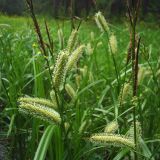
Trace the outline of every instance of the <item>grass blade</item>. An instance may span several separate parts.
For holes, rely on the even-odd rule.
[[[35,155],[34,160],[43,160],[45,159],[48,147],[49,147],[50,141],[52,137],[54,129],[54,126],[50,126],[52,125],[48,126],[44,132],[39,144]]]

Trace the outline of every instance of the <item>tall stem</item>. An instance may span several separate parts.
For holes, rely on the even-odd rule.
[[[136,26],[138,15],[139,10],[140,6],[140,0],[134,1],[132,0],[132,3],[130,7],[129,0],[128,1],[128,11],[129,17],[131,28],[131,43],[132,41],[131,50],[131,54],[132,60],[131,58],[132,64],[132,74],[133,90],[133,99],[136,95],[137,97],[137,90],[138,86],[137,85],[138,69],[138,57],[140,41],[140,37],[137,44],[136,41]],[[134,159],[137,160],[138,158],[136,151],[137,149],[137,139],[136,122],[136,106],[137,105],[133,104],[133,116],[134,132],[134,140],[135,146]]]

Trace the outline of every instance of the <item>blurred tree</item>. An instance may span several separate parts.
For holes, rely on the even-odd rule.
[[[91,13],[97,9],[102,11],[108,16],[120,15],[126,11],[125,6],[125,0],[44,0],[33,0],[36,13],[41,14],[42,14],[46,13],[55,16],[53,17],[66,16],[74,16],[72,15],[81,16],[87,16]],[[24,13],[25,9],[25,0],[0,0],[0,12],[6,13],[12,15],[10,14],[15,14],[20,15]],[[142,17],[146,16],[147,13],[152,13],[155,15],[160,15],[160,0],[142,0]]]
[[[0,11],[3,12],[4,12],[11,15],[12,14],[13,14],[16,15],[14,14],[21,15],[24,11],[24,1],[22,0],[14,0],[14,3],[13,0],[0,0]]]

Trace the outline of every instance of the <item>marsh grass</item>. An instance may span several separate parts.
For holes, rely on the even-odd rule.
[[[92,49],[92,54],[88,55],[85,50],[77,65],[77,69],[72,70],[66,81],[74,90],[76,95],[73,100],[65,89],[59,96],[64,105],[65,115],[63,120],[68,121],[61,127],[54,125],[50,125],[46,122],[31,117],[27,117],[19,114],[17,100],[20,97],[27,95],[34,97],[45,98],[50,99],[50,90],[51,86],[49,73],[41,51],[36,39],[36,35],[33,29],[31,18],[12,17],[0,16],[0,47],[1,59],[0,57],[1,70],[0,97],[2,109],[0,120],[1,124],[1,138],[10,140],[10,152],[8,155],[17,159],[51,159],[61,160],[64,159],[90,159],[92,160],[97,158],[101,159],[108,158],[117,160],[124,157],[131,158],[132,156],[129,148],[117,148],[116,150],[111,146],[99,145],[90,143],[87,139],[93,134],[103,132],[106,125],[114,120],[118,121],[119,127],[117,133],[124,135],[130,128],[133,120],[132,113],[132,105],[130,101],[119,107],[119,94],[118,87],[121,88],[118,84],[113,61],[108,48],[108,43],[106,35],[101,33],[93,21],[83,22],[79,30],[79,40],[83,45],[89,42]],[[158,43],[159,39],[158,35],[160,33],[155,24],[151,25],[146,23],[141,22],[137,29],[142,38],[140,52],[140,66],[144,67],[149,72],[139,85],[136,119],[141,123],[142,131],[142,137],[139,141],[140,149],[136,152],[141,159],[159,159],[159,142],[160,124],[159,126],[160,114],[159,108],[160,106],[160,84],[158,70],[158,57],[160,50]],[[110,25],[117,39],[117,52],[114,56],[118,67],[118,73],[121,78],[121,84],[127,83],[124,79],[126,73],[131,73],[131,67],[130,63],[125,69],[125,63],[127,48],[129,40],[128,30],[125,23],[121,24],[115,23],[114,26]],[[57,56],[57,54],[62,48],[58,40],[57,30],[62,28],[65,48],[67,45],[67,41],[70,35],[70,30],[71,26],[69,21],[63,21],[47,20],[54,43],[54,55]],[[45,31],[45,26],[41,17],[39,20],[44,39],[47,43],[47,37]],[[51,55],[49,54],[48,58],[52,67]],[[131,78],[127,75],[127,79]]]

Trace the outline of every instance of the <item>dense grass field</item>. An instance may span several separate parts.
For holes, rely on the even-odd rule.
[[[44,58],[48,59],[51,73],[55,72],[54,67],[58,54],[68,46],[68,42],[71,32],[71,24],[70,20],[54,20],[50,18],[46,18],[53,43],[53,48],[51,46],[46,33],[43,17],[38,18],[45,44],[47,56],[44,57],[37,40],[37,36],[31,19],[26,17],[9,17],[0,15],[0,120],[0,159],[5,159],[28,160],[40,160],[44,159],[51,160],[61,160],[65,159],[70,160],[107,160],[117,160],[124,159],[128,160],[133,159],[133,153],[136,152],[139,159],[145,160],[156,160],[160,159],[160,76],[160,30],[155,21],[151,23],[140,21],[137,26],[137,32],[141,39],[139,58],[138,92],[136,97],[132,97],[131,62],[126,66],[127,55],[130,39],[128,23],[126,19],[119,22],[110,20],[108,22],[111,34],[112,32],[116,38],[115,47],[115,52],[111,54],[109,38],[106,33],[102,33],[96,25],[93,17],[89,20],[83,21],[79,29],[77,45],[84,44],[84,50],[76,64],[69,72],[65,78],[65,83],[61,90],[52,95],[53,90],[47,64]],[[26,104],[41,105],[52,103],[58,105],[55,99],[60,102],[60,109],[56,110],[60,115],[62,124],[53,123],[49,118],[49,123],[43,113],[49,116],[48,110],[36,116],[37,110],[26,110],[23,112],[29,112],[29,115],[21,114],[19,107],[24,100],[19,100],[20,97],[28,97],[26,96],[42,98],[50,100],[46,102],[36,102],[31,98]],[[136,150],[130,144],[133,140],[133,120],[132,109],[136,106],[137,135],[139,135],[137,139],[138,146]],[[104,135],[109,136],[110,141],[104,142]],[[99,135],[100,141],[96,141],[94,136]],[[78,21],[74,24],[78,27]],[[107,131],[111,128],[111,132]]]

